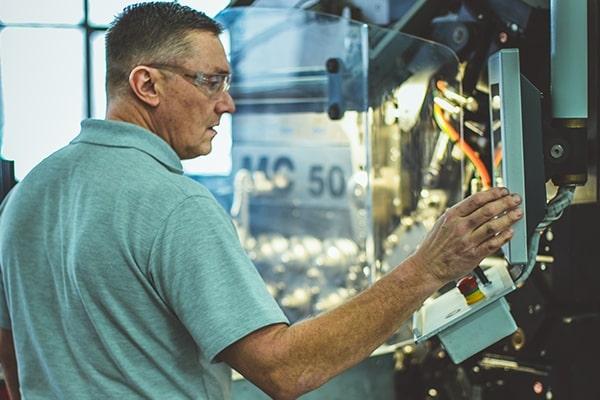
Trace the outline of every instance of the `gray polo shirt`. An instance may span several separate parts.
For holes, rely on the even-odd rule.
[[[13,329],[23,399],[229,399],[231,374],[229,367],[213,360],[224,348],[261,327],[287,321],[240,245],[236,232],[228,216],[204,187],[183,175],[180,161],[169,145],[156,135],[135,125],[113,121],[87,120],[82,123],[82,133],[67,146],[41,162],[12,192],[2,206],[0,221],[0,327]]]

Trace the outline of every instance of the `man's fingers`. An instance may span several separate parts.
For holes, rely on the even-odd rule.
[[[499,216],[504,214],[509,210],[513,209],[518,206],[521,202],[520,196],[514,194],[509,196],[505,196],[497,200],[492,201],[486,204],[486,205],[475,211],[471,215],[464,217],[467,219],[469,227],[473,229],[477,228],[491,220]],[[495,231],[497,232],[503,229],[497,230]]]
[[[496,187],[486,191],[477,193],[471,196],[452,207],[459,216],[464,217],[469,215],[491,202],[507,196],[509,192],[506,188],[500,188]]]
[[[500,217],[489,220],[473,231],[473,243],[481,243],[492,237],[496,236],[500,232],[507,230],[522,217],[523,213],[521,209],[516,208],[509,211]]]
[[[487,191],[474,194],[451,208],[438,220],[420,247],[419,252],[440,279],[453,279],[476,265],[485,257],[495,252],[512,237],[512,225],[521,218],[522,212],[518,207],[520,200],[518,196],[509,196],[508,190],[501,188],[495,188]]]
[[[509,228],[495,236],[494,236],[483,242],[475,248],[475,253],[477,253],[478,257],[482,259],[488,256],[493,254],[497,251],[512,238],[514,232],[513,232],[512,228]]]

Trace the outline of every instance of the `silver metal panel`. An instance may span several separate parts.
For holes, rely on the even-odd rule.
[[[522,199],[523,218],[513,226],[514,234],[510,242],[503,247],[507,259],[510,264],[518,265],[526,264],[528,259],[527,227],[526,222],[526,207],[524,163],[524,157],[521,91],[521,80],[518,49],[503,49],[491,56],[488,63],[490,90],[490,118],[492,125],[492,160],[497,149],[501,148],[502,158],[500,164],[494,167],[493,186],[505,186],[512,192],[520,195]]]

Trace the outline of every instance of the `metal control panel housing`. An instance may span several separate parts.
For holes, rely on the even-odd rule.
[[[434,299],[428,299],[421,308],[413,316],[413,334],[416,342],[421,342],[438,335],[448,354],[455,363],[459,363],[492,344],[516,331],[517,326],[510,313],[508,304],[503,296],[516,289],[505,265],[495,265],[485,270],[485,274],[490,282],[488,286],[480,285],[480,290],[486,295],[484,299],[472,305],[468,305],[464,297],[456,287]]]

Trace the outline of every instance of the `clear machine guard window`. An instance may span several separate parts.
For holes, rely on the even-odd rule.
[[[460,92],[458,57],[446,47],[394,31],[368,25],[341,17],[295,9],[251,7],[226,8],[217,18],[225,27],[231,39],[232,95],[236,103],[236,112],[232,117],[232,156],[233,204],[231,211],[244,246],[271,292],[292,322],[331,309],[365,288],[412,253],[437,217],[462,196],[461,160],[453,155],[453,142],[433,122],[434,99],[438,92],[436,82],[440,81]],[[392,341],[409,339],[413,334],[407,323]]]

